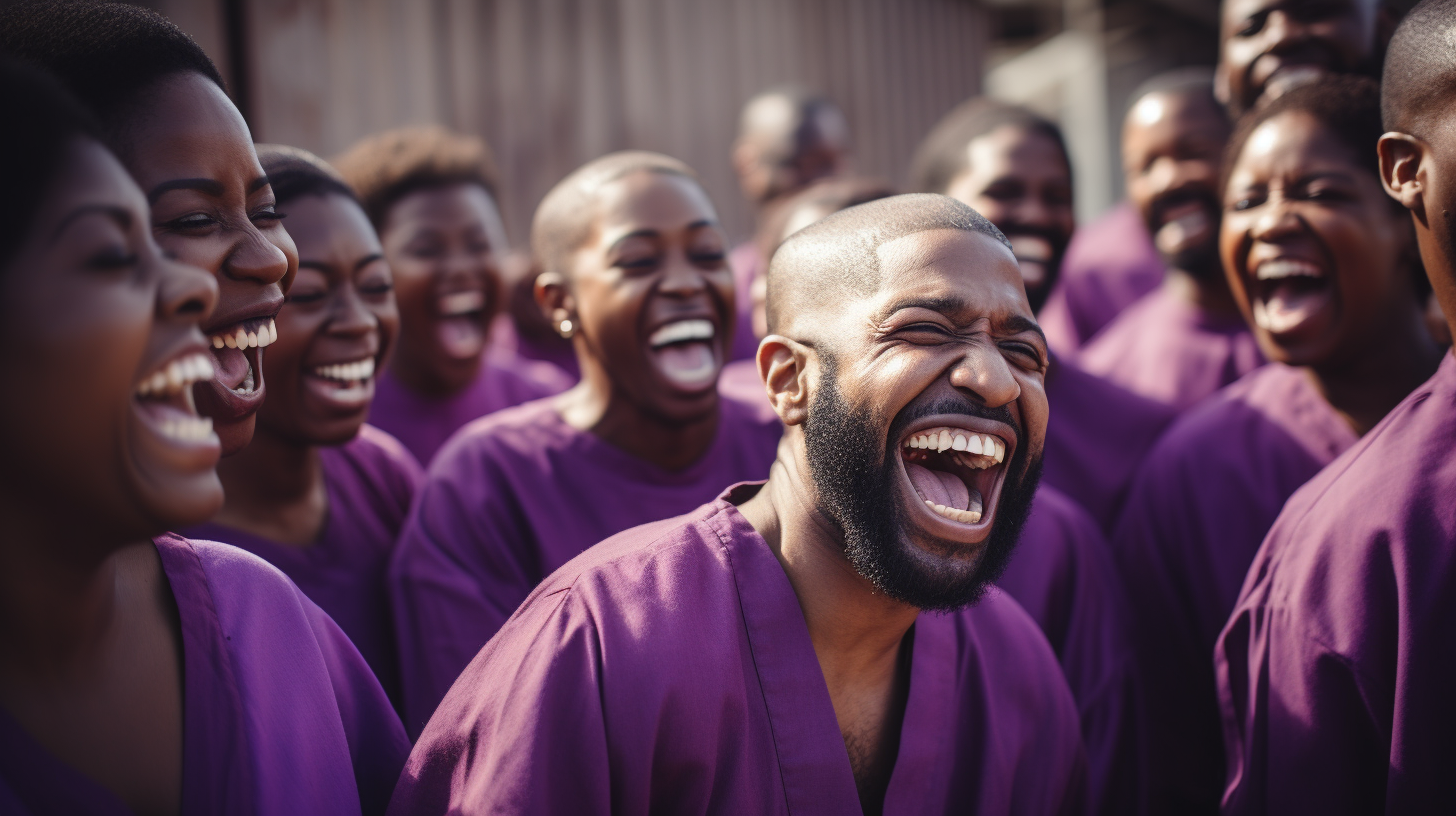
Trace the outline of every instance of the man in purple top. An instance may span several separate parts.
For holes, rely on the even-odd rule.
[[[734,482],[766,477],[781,429],[762,396],[755,407],[718,396],[717,381],[729,347],[733,304],[732,280],[724,258],[726,242],[711,204],[689,168],[665,156],[631,151],[594,160],[567,177],[541,202],[532,231],[544,269],[536,284],[547,313],[572,336],[583,375],[580,385],[558,397],[529,403],[469,425],[439,453],[405,530],[390,574],[400,643],[408,728],[416,734],[462,669],[542,579],[588,547],[624,529],[691,511]]]
[[[1450,689],[1456,685],[1456,655],[1450,647],[1449,624],[1456,619],[1456,554],[1451,497],[1456,485],[1456,363],[1447,353],[1435,375],[1406,398],[1366,435],[1291,497],[1257,554],[1232,615],[1219,637],[1214,660],[1229,768],[1223,803],[1225,813],[1256,814],[1306,810],[1332,814],[1446,812],[1456,806],[1449,770],[1456,760],[1450,735],[1456,720]],[[1447,315],[1456,314],[1456,271],[1453,267],[1451,214],[1456,205],[1450,181],[1456,158],[1449,138],[1456,71],[1448,45],[1456,24],[1456,2],[1441,0],[1417,5],[1391,40],[1381,101],[1384,134],[1378,141],[1379,168],[1386,192],[1410,210],[1426,273]]]
[[[846,209],[799,233],[777,252],[769,277],[769,334],[756,357],[776,412],[788,427],[767,484],[740,485],[686,516],[633,529],[593,548],[548,578],[466,670],[422,735],[391,805],[392,812],[795,813],[1082,812],[1085,768],[1075,708],[1045,638],[1014,602],[988,585],[1006,565],[1033,497],[1047,413],[1041,382],[1047,352],[1024,296],[1015,259],[996,229],[965,206],[940,196],[901,196]]]
[[[1214,97],[1212,79],[1207,70],[1187,69],[1156,77],[1144,86],[1123,123],[1123,161],[1129,192],[1169,269],[1162,285],[1125,310],[1082,349],[1077,359],[1082,367],[1142,395],[1182,410],[1262,364],[1262,357],[1229,292],[1219,260],[1217,239],[1221,211],[1218,188],[1222,153],[1229,131],[1228,119]]]
[[[1149,696],[1155,811],[1214,813],[1218,805],[1223,751],[1210,653],[1237,598],[1250,562],[1287,498],[1435,371],[1442,353],[1420,320],[1425,291],[1406,214],[1381,188],[1374,145],[1383,131],[1376,83],[1365,78],[1333,77],[1296,88],[1242,119],[1232,139],[1221,246],[1233,293],[1271,363],[1222,390],[1183,417],[1153,449],[1137,482],[1116,537],[1117,554],[1140,624],[1137,655]]]
[[[1080,227],[1072,237],[1063,260],[1059,279],[1037,317],[1052,348],[1058,354],[1072,356],[1123,310],[1159,286],[1165,276],[1165,266],[1135,205],[1125,201],[1090,223]]]

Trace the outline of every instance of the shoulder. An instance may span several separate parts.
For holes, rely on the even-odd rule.
[[[558,367],[546,362],[513,355],[506,361],[488,361],[483,364],[480,380],[499,392],[512,405],[560,393],[571,387],[573,379]]]
[[[323,449],[323,455],[350,463],[353,469],[371,480],[380,480],[388,482],[390,487],[398,491],[401,487],[411,495],[423,478],[423,468],[413,455],[392,435],[374,426],[365,424],[354,439],[339,447]]]
[[[783,432],[783,425],[773,410],[760,388],[757,392],[742,393],[738,392],[720,393],[720,410],[724,427],[738,429],[754,438],[770,440],[775,448]],[[757,383],[756,370],[752,375]]]
[[[1035,500],[1023,532],[1023,539],[1030,537],[1055,537],[1069,546],[1078,546],[1085,542],[1099,542],[1102,537],[1099,526],[1088,511],[1055,488],[1045,484],[1038,487]]]
[[[457,431],[435,456],[429,472],[432,481],[443,476],[447,477],[463,468],[469,469],[472,464],[483,465],[495,459],[528,458],[541,452],[567,445],[576,434],[560,418],[549,396],[523,403],[473,420]]]

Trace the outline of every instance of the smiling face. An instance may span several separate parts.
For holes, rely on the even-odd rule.
[[[1038,482],[1048,411],[1044,382],[1048,351],[1024,294],[1014,256],[989,236],[949,229],[916,233],[885,243],[879,250],[881,284],[873,295],[836,307],[818,343],[821,373],[802,432],[820,509],[844,530],[847,554],[857,570],[889,595],[923,609],[954,608],[973,602],[1006,565]]]
[[[1291,88],[1332,73],[1362,73],[1378,76],[1375,63],[1377,3],[1373,0],[1223,0],[1221,52],[1218,69],[1221,96],[1233,117],[1253,108],[1261,96],[1277,97]]]
[[[1218,257],[1218,225],[1222,208],[1219,191],[1221,156],[1230,131],[1227,120],[1208,93],[1195,91],[1182,93],[1147,93],[1129,112],[1123,134],[1123,159],[1129,196],[1141,213],[1158,250],[1169,265],[1199,277],[1222,275]]]
[[[218,287],[205,272],[167,259],[152,238],[145,198],[117,160],[97,143],[78,139],[38,210],[26,244],[0,274],[0,325],[12,352],[0,365],[6,382],[25,398],[6,400],[0,416],[9,493],[60,514],[63,524],[89,525],[88,531],[111,540],[135,539],[204,520],[220,507],[223,492],[214,471],[221,447],[208,419],[197,416],[191,383],[211,377],[212,359],[198,324],[215,306]]]
[[[151,204],[153,232],[159,245],[179,260],[211,272],[219,284],[219,305],[203,326],[212,346],[215,377],[195,388],[201,413],[212,418],[226,456],[241,450],[252,437],[255,416],[265,397],[260,350],[274,339],[274,320],[298,263],[295,246],[275,213],[273,193],[259,164],[247,124],[220,88],[199,74],[187,73],[164,78],[143,93],[118,140],[129,149],[122,159]]]
[[[591,202],[596,216],[590,238],[570,259],[570,313],[577,326],[576,345],[584,369],[594,365],[604,371],[615,392],[646,412],[674,424],[699,419],[717,408],[717,380],[730,344],[735,285],[726,258],[726,238],[708,197],[694,180],[675,174],[639,169],[603,186]]]
[[[422,190],[404,196],[391,207],[380,232],[384,253],[393,274],[402,327],[394,368],[409,385],[429,393],[451,394],[467,386],[477,375],[488,336],[489,323],[496,310],[500,291],[499,257],[507,251],[502,220],[490,194],[478,184],[464,183]]]
[[[299,251],[299,272],[278,318],[279,340],[269,351],[265,367],[272,389],[259,421],[270,432],[304,445],[339,445],[353,438],[365,420],[374,392],[375,378],[398,331],[399,318],[393,297],[391,275],[377,237],[360,205],[339,194],[307,195],[290,201],[282,208]]]
[[[944,193],[970,206],[997,226],[1011,242],[1020,266],[1028,297],[1034,310],[1040,309],[1050,292],[1075,226],[1070,168],[1061,147],[1046,135],[1015,125],[1005,125],[971,141],[967,148],[969,167],[954,179]]]
[[[1220,246],[1232,291],[1254,329],[1267,358],[1294,365],[1313,366],[1337,364],[1352,357],[1392,320],[1410,314],[1415,298],[1409,264],[1411,230],[1404,215],[1385,194],[1378,178],[1358,162],[1349,149],[1308,113],[1292,112],[1275,116],[1252,131],[1230,174]]]

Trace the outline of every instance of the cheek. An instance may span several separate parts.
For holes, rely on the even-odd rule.
[[[427,310],[432,293],[433,276],[431,264],[417,260],[408,259],[391,263],[391,267],[395,300],[400,311],[411,313]]]
[[[156,240],[160,247],[180,262],[203,269],[215,275],[220,275],[230,249],[226,241],[215,235],[209,236],[186,236],[168,233],[157,235]],[[290,265],[290,272],[295,271],[297,266],[296,254],[293,254]]]
[[[377,322],[377,329],[379,336],[381,355],[386,354],[390,349],[394,340],[398,336],[400,323],[399,311],[391,301],[388,305],[380,306],[371,310]]]

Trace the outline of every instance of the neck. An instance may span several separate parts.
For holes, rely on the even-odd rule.
[[[227,497],[214,522],[282,543],[303,546],[313,543],[321,530],[327,511],[327,492],[317,447],[288,440],[259,424],[252,441],[243,451],[219,462],[218,472]]]
[[[459,362],[450,366],[449,372],[441,372],[421,355],[415,353],[402,337],[388,366],[391,375],[410,390],[428,397],[447,398],[461,392],[475,380],[484,364],[485,355],[484,351],[472,360]]]
[[[588,432],[635,457],[670,471],[682,470],[699,461],[710,449],[716,438],[721,413],[717,404],[702,416],[682,423],[668,422],[627,398],[615,385],[602,366],[590,358],[580,357],[583,361],[581,383],[557,398],[556,407],[565,422],[576,429]]]
[[[1242,315],[1230,291],[1226,279],[1220,274],[1200,277],[1183,270],[1170,268],[1163,285],[1178,298],[1193,305],[1206,314],[1218,318],[1225,318],[1231,320],[1243,320]]]
[[[1307,371],[1319,392],[1359,436],[1365,434],[1414,389],[1433,375],[1439,365],[1443,351],[1429,335],[1413,297],[1412,305],[1372,332],[1372,342],[1361,345],[1355,357],[1330,365],[1311,366]]]

